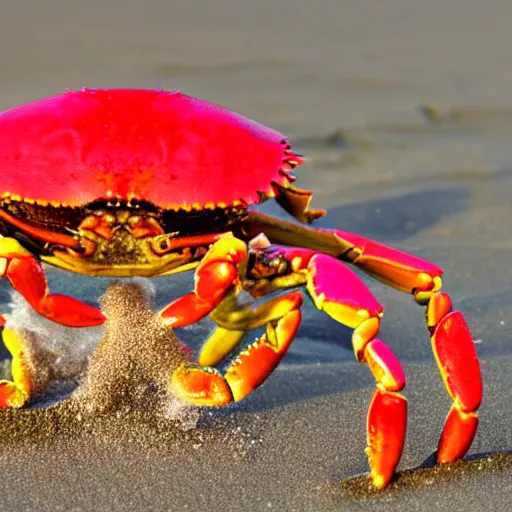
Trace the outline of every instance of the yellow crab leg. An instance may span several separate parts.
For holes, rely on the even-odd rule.
[[[0,380],[0,408],[18,408],[23,406],[30,397],[33,389],[32,379],[30,369],[25,356],[27,352],[30,348],[22,335],[14,330],[4,326],[2,333],[3,343],[12,356],[11,369],[12,381],[6,380]]]
[[[221,327],[217,327],[202,347],[198,359],[199,366],[215,366],[231,352],[241,341],[246,334],[246,330],[232,330]]]

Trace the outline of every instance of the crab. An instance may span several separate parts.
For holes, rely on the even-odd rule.
[[[450,297],[441,290],[441,267],[359,235],[336,229],[314,228],[312,224],[327,212],[309,209],[312,192],[295,187],[294,169],[303,162],[284,135],[229,110],[176,91],[83,88],[23,105],[0,113],[0,276],[5,277],[37,313],[55,322],[75,328],[102,324],[106,319],[99,309],[73,298],[50,292],[42,263],[89,276],[162,276],[195,269],[194,289],[158,312],[164,325],[174,328],[190,325],[208,316],[217,326],[202,347],[197,361],[184,364],[170,376],[170,387],[182,400],[203,406],[222,406],[241,400],[264,382],[282,359],[299,329],[304,288],[317,308],[353,330],[352,340],[356,361],[367,364],[377,384],[367,415],[367,451],[372,482],[379,489],[391,481],[403,450],[407,417],[407,401],[401,393],[405,385],[404,370],[388,345],[378,337],[384,309],[348,263],[404,293],[426,308],[426,322],[440,372],[453,402],[438,444],[437,459],[442,463],[462,458],[472,443],[477,428],[482,389],[480,370],[474,344],[463,313],[453,310]],[[0,381],[0,406],[21,407],[31,399],[31,379],[23,360],[24,344],[7,322],[4,328],[4,342],[12,355],[12,380]],[[260,212],[254,207],[271,197],[297,221],[286,221]],[[263,326],[263,334],[250,344],[241,342],[248,332]]]

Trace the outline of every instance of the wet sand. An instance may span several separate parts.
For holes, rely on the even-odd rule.
[[[366,279],[387,310],[381,333],[403,363],[408,381],[409,419],[407,441],[396,482],[379,494],[368,488],[366,479],[351,478],[367,471],[364,426],[374,382],[367,368],[353,361],[349,332],[306,304],[304,325],[284,362],[261,388],[237,406],[185,417],[185,426],[160,414],[129,410],[78,421],[79,412],[70,405],[65,415],[59,407],[4,412],[0,417],[1,504],[4,510],[394,510],[421,510],[434,505],[440,510],[506,510],[512,493],[510,392],[512,365],[510,314],[512,307],[512,272],[510,265],[512,126],[509,3],[495,0],[486,3],[435,0],[415,6],[399,1],[284,1],[192,3],[187,1],[99,2],[76,3],[52,0],[42,3],[27,0],[0,6],[1,109],[71,88],[109,86],[175,88],[226,106],[286,133],[309,161],[297,171],[299,187],[315,189],[314,207],[329,209],[329,215],[318,224],[360,233],[432,260],[445,269],[444,286],[467,317],[481,360],[486,389],[478,434],[466,460],[440,469],[428,467],[450,402],[437,371],[423,320],[423,312],[409,297]],[[75,276],[49,269],[51,289],[94,302],[107,288],[108,280]],[[192,275],[155,279],[157,308],[190,289]],[[210,327],[204,322],[192,329],[179,330],[177,335],[197,350]],[[1,282],[0,303],[11,301],[8,284]],[[284,214],[267,203],[263,211]]]

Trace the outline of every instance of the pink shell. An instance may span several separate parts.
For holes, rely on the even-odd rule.
[[[26,104],[0,113],[0,196],[11,196],[79,206],[99,199],[144,200],[163,208],[177,208],[210,204],[254,204],[260,201],[258,191],[273,196],[272,182],[286,184],[292,167],[300,162],[282,134],[216,105],[175,92],[127,89],[97,90],[83,89]]]

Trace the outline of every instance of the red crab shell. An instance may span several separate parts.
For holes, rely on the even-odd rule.
[[[301,161],[290,149],[288,142],[280,133],[216,105],[175,92],[122,89],[99,90],[83,89],[26,104],[0,114],[0,196],[58,205],[81,206],[99,199],[144,200],[166,209],[173,209],[210,206],[251,205],[260,201],[259,192],[272,196],[276,194],[272,184],[286,185],[293,180],[290,169]]]

